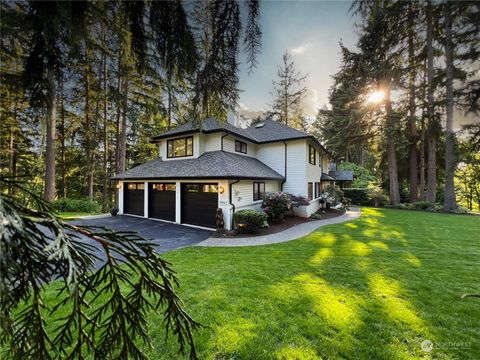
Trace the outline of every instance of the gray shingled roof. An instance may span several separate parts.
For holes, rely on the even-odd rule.
[[[353,181],[353,171],[349,170],[338,170],[334,171],[330,171],[329,174],[332,177],[337,181]]]
[[[116,175],[112,179],[122,180],[125,179],[155,179],[176,178],[180,179],[189,178],[217,178],[221,179],[230,178],[257,179],[262,179],[283,180],[284,177],[257,159],[233,153],[221,151],[214,151],[210,152],[206,152],[199,157],[194,159],[172,160],[165,161],[160,158],[155,159],[135,167],[123,173]]]
[[[161,134],[153,137],[154,140],[168,137],[178,135],[195,132],[200,130],[199,126],[201,126],[201,131],[206,133],[220,131],[227,131],[234,134],[247,139],[253,142],[257,142],[257,140],[248,134],[244,129],[238,128],[227,122],[221,123],[213,118],[208,118],[200,124],[195,122],[190,122],[179,126],[175,128]]]
[[[331,155],[315,137],[305,132],[291,128],[278,122],[268,119],[255,123],[246,129],[238,128],[227,122],[222,123],[213,118],[209,118],[200,123],[196,122],[191,122],[181,125],[176,128],[163,133],[152,138],[156,140],[177,135],[182,135],[195,132],[200,131],[199,126],[201,126],[201,132],[208,133],[222,131],[228,132],[255,143],[264,143],[295,139],[310,138],[316,142],[324,151]],[[257,126],[261,123],[264,126]]]
[[[265,142],[279,141],[282,140],[300,138],[306,138],[311,136],[305,132],[300,131],[289,127],[285,125],[275,121],[268,119],[258,122],[253,124],[249,127],[245,129],[246,132],[260,143]]]
[[[335,181],[335,179],[328,174],[324,173],[322,173],[320,180],[323,181]]]

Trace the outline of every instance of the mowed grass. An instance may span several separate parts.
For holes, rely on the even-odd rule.
[[[464,359],[480,358],[480,298],[460,299],[464,293],[480,293],[480,217],[393,210],[362,209],[362,217],[356,221],[325,227],[299,240],[268,246],[237,248],[189,248],[166,254],[166,258],[173,263],[181,282],[180,292],[186,307],[193,317],[208,327],[195,336],[201,359],[315,359],[320,358],[403,359],[407,358]],[[150,319],[155,348],[147,351],[152,358],[173,359],[178,356],[173,342],[164,343],[160,316],[156,314]],[[426,339],[432,340],[434,346],[431,352],[422,351],[420,344]]]
[[[178,273],[181,285],[179,291],[188,312],[198,321],[207,326],[199,331],[195,337],[200,359],[414,359],[480,359],[480,298],[460,298],[464,293],[480,293],[480,217],[451,215],[397,210],[363,208],[361,218],[351,222],[325,227],[301,239],[286,243],[266,246],[237,248],[208,248],[192,247],[164,254]],[[165,342],[165,332],[162,326],[162,316],[159,311],[149,317],[153,348],[145,346],[145,351],[151,359],[178,359],[177,346],[172,336]],[[428,339],[434,344],[430,353],[421,349],[421,342]]]
[[[94,215],[96,214],[84,212],[59,212],[55,214],[61,219],[64,220],[74,220],[79,218],[80,217],[85,216]]]

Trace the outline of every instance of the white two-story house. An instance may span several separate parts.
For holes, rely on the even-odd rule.
[[[119,213],[215,229],[217,208],[222,208],[226,230],[233,227],[233,212],[243,209],[260,209],[263,193],[281,191],[304,196],[310,201],[309,205],[295,209],[296,215],[306,217],[319,209],[319,199],[322,187],[325,183],[335,181],[328,175],[331,156],[318,140],[306,133],[271,120],[260,121],[246,128],[239,128],[227,122],[221,123],[213,119],[208,119],[198,124],[188,123],[154,137],[152,141],[158,144],[159,154],[158,158],[135,167],[114,177],[118,182]]]

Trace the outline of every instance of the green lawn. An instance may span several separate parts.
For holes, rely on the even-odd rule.
[[[166,258],[173,263],[181,282],[180,293],[187,309],[195,319],[208,326],[195,335],[200,359],[375,359],[433,358],[438,359],[480,359],[480,298],[460,299],[463,293],[480,293],[480,217],[451,215],[397,210],[380,210],[364,208],[360,219],[351,222],[325,227],[299,240],[268,246],[237,248],[188,248],[165,254]],[[149,319],[154,348],[144,349],[151,359],[178,359],[176,343],[171,339],[165,344],[161,313],[153,313]],[[433,341],[434,349],[427,354],[419,345],[427,339]]]
[[[94,213],[80,212],[59,212],[56,214],[60,219],[65,220],[73,220],[78,218],[82,216],[95,215]]]
[[[460,299],[463,293],[480,293],[480,217],[451,215],[395,210],[362,209],[362,218],[352,222],[326,227],[302,239],[282,244],[245,248],[187,248],[165,255],[180,275],[182,296],[188,309],[195,318],[211,328],[203,330],[196,336],[201,359],[307,359],[326,358],[401,359],[405,358],[466,359],[480,358],[480,298]],[[147,351],[152,358],[175,359],[176,347],[164,344],[160,315],[153,315],[151,319],[155,348]],[[419,345],[426,338],[434,342],[434,349],[428,354]]]

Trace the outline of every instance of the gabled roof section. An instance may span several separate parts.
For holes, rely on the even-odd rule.
[[[284,180],[284,177],[257,159],[233,153],[222,151],[214,151],[210,152],[206,152],[197,158],[165,161],[160,158],[157,158],[146,163],[142,164],[115,176],[111,179],[121,180],[136,179],[186,179],[190,178],[235,179],[255,179],[278,180]]]
[[[234,126],[227,122],[222,123],[217,120],[213,118],[209,118],[201,122],[190,122],[179,126],[175,128],[161,134],[153,137],[153,141],[168,137],[184,135],[197,132],[207,133],[211,133],[221,131],[229,132],[243,138],[256,143],[258,141],[249,135],[245,130]]]
[[[315,137],[307,133],[287,126],[278,122],[268,119],[263,120],[255,123],[246,129],[238,128],[227,122],[220,122],[213,118],[209,118],[201,122],[190,122],[179,126],[163,133],[152,138],[153,142],[165,138],[176,136],[180,136],[198,132],[206,133],[221,132],[219,131],[233,134],[244,139],[258,144],[297,139],[311,139],[316,143],[328,154],[333,157]]]
[[[245,129],[246,132],[260,143],[279,141],[293,139],[299,139],[312,137],[308,133],[298,130],[292,128],[278,122],[268,119],[253,123],[250,127]]]
[[[336,180],[333,177],[326,173],[322,173],[320,180],[323,181],[332,181],[332,182]]]
[[[338,170],[334,171],[330,171],[329,174],[332,177],[337,181],[353,181],[353,171],[351,170]]]

